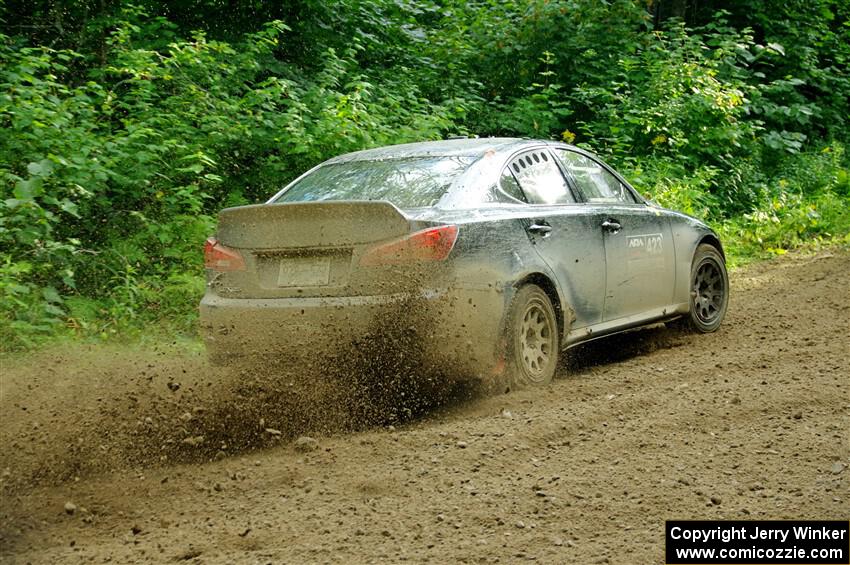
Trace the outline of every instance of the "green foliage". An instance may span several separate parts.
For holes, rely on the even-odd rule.
[[[201,247],[221,207],[261,201],[307,168],[333,155],[371,146],[444,137],[448,133],[545,137],[586,144],[623,170],[640,190],[663,204],[713,222],[737,256],[777,253],[802,243],[847,238],[850,201],[846,129],[850,108],[850,8],[839,0],[772,2],[768,0],[686,3],[578,0],[362,0],[282,2],[236,0],[225,15],[214,0],[77,3],[5,0],[0,11],[0,171],[0,348],[22,348],[56,335],[95,336],[131,335],[160,322],[170,332],[193,333],[195,305],[203,291]],[[662,19],[671,12],[685,19]]]
[[[743,79],[739,61],[743,53],[749,55],[750,36],[730,30],[713,30],[706,36],[686,29],[680,24],[668,30],[658,32],[648,37],[643,47],[633,55],[621,57],[617,62],[618,72],[612,84],[578,87],[573,95],[588,106],[596,108],[594,119],[583,124],[584,135],[606,144],[608,152],[617,155],[651,155],[674,156],[692,165],[719,160],[718,150],[726,151],[726,156],[743,153],[748,142],[760,129],[758,122],[743,119],[748,112],[748,99],[753,89]]]
[[[562,125],[571,113],[561,90],[563,85],[551,83],[556,73],[550,69],[555,62],[554,54],[545,50],[540,60],[545,69],[538,73],[538,82],[534,82],[524,89],[525,94],[506,103],[494,103],[497,111],[492,113],[489,121],[481,124],[488,131],[509,135],[541,138],[548,137]]]
[[[728,237],[736,254],[746,256],[757,256],[783,253],[788,249],[807,244],[846,240],[850,231],[850,218],[846,215],[850,206],[850,165],[843,145],[836,143],[820,150],[795,155],[785,160],[772,179],[771,195],[757,208],[740,216],[729,219],[722,226],[722,230]]]
[[[706,165],[690,173],[680,161],[664,158],[655,158],[638,161],[632,160],[622,171],[627,175],[634,187],[647,197],[662,206],[683,212],[698,218],[710,221],[716,217],[716,212],[719,208],[718,198],[712,194],[712,188],[721,172],[718,168]]]
[[[308,167],[332,155],[372,145],[440,136],[463,111],[462,103],[433,104],[422,98],[413,82],[396,80],[371,81],[359,68],[356,45],[339,54],[331,47],[324,52],[316,74],[299,80],[297,70],[279,65],[273,54],[288,26],[274,21],[236,45],[207,39],[202,33],[152,49],[141,47],[155,31],[172,28],[163,18],[147,20],[139,9],[131,9],[109,37],[106,63],[88,70],[79,85],[67,79],[72,66],[85,66],[84,56],[72,51],[21,47],[2,36],[0,114],[6,133],[0,140],[0,174],[4,179],[4,195],[0,205],[0,259],[5,260],[3,325],[12,328],[7,343],[29,345],[20,328],[31,325],[32,335],[50,333],[66,314],[61,297],[99,298],[102,308],[82,308],[71,314],[72,326],[86,332],[115,333],[154,319],[185,316],[202,292],[200,246],[213,228],[213,213],[223,206],[261,200]],[[61,298],[49,301],[41,290],[51,288]],[[192,326],[185,320],[176,325],[186,330]]]

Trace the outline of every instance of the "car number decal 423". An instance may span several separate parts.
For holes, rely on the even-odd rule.
[[[663,254],[663,234],[658,233],[646,234],[628,236],[626,242],[629,259],[637,259],[649,256],[655,256]]]

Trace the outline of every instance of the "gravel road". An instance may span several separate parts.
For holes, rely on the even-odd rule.
[[[732,299],[726,323],[716,335],[693,335],[661,327],[600,340],[574,350],[551,388],[483,398],[452,390],[438,406],[411,420],[352,431],[338,390],[313,387],[309,392],[281,371],[229,373],[207,367],[201,354],[179,346],[150,349],[76,345],[3,360],[0,401],[0,561],[7,563],[110,562],[287,563],[520,563],[663,563],[664,519],[849,519],[850,507],[850,253],[837,251],[789,255],[732,273]]]

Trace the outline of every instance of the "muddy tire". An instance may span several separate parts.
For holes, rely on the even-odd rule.
[[[724,258],[715,247],[707,244],[701,244],[697,248],[693,258],[690,279],[690,306],[687,323],[690,330],[700,333],[716,332],[723,320],[727,309],[729,296],[729,281]]]
[[[556,369],[560,344],[557,319],[553,305],[547,294],[539,287],[531,283],[520,288],[516,293],[509,309],[506,336],[506,372],[507,384],[510,389],[516,389],[547,386],[552,380]]]

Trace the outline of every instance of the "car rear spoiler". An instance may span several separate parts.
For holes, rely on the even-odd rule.
[[[390,239],[408,233],[411,229],[411,221],[397,208],[387,201],[329,201],[325,202],[312,202],[252,205],[223,209],[219,215],[217,238],[225,245],[238,248],[263,249],[333,247],[348,246]]]

